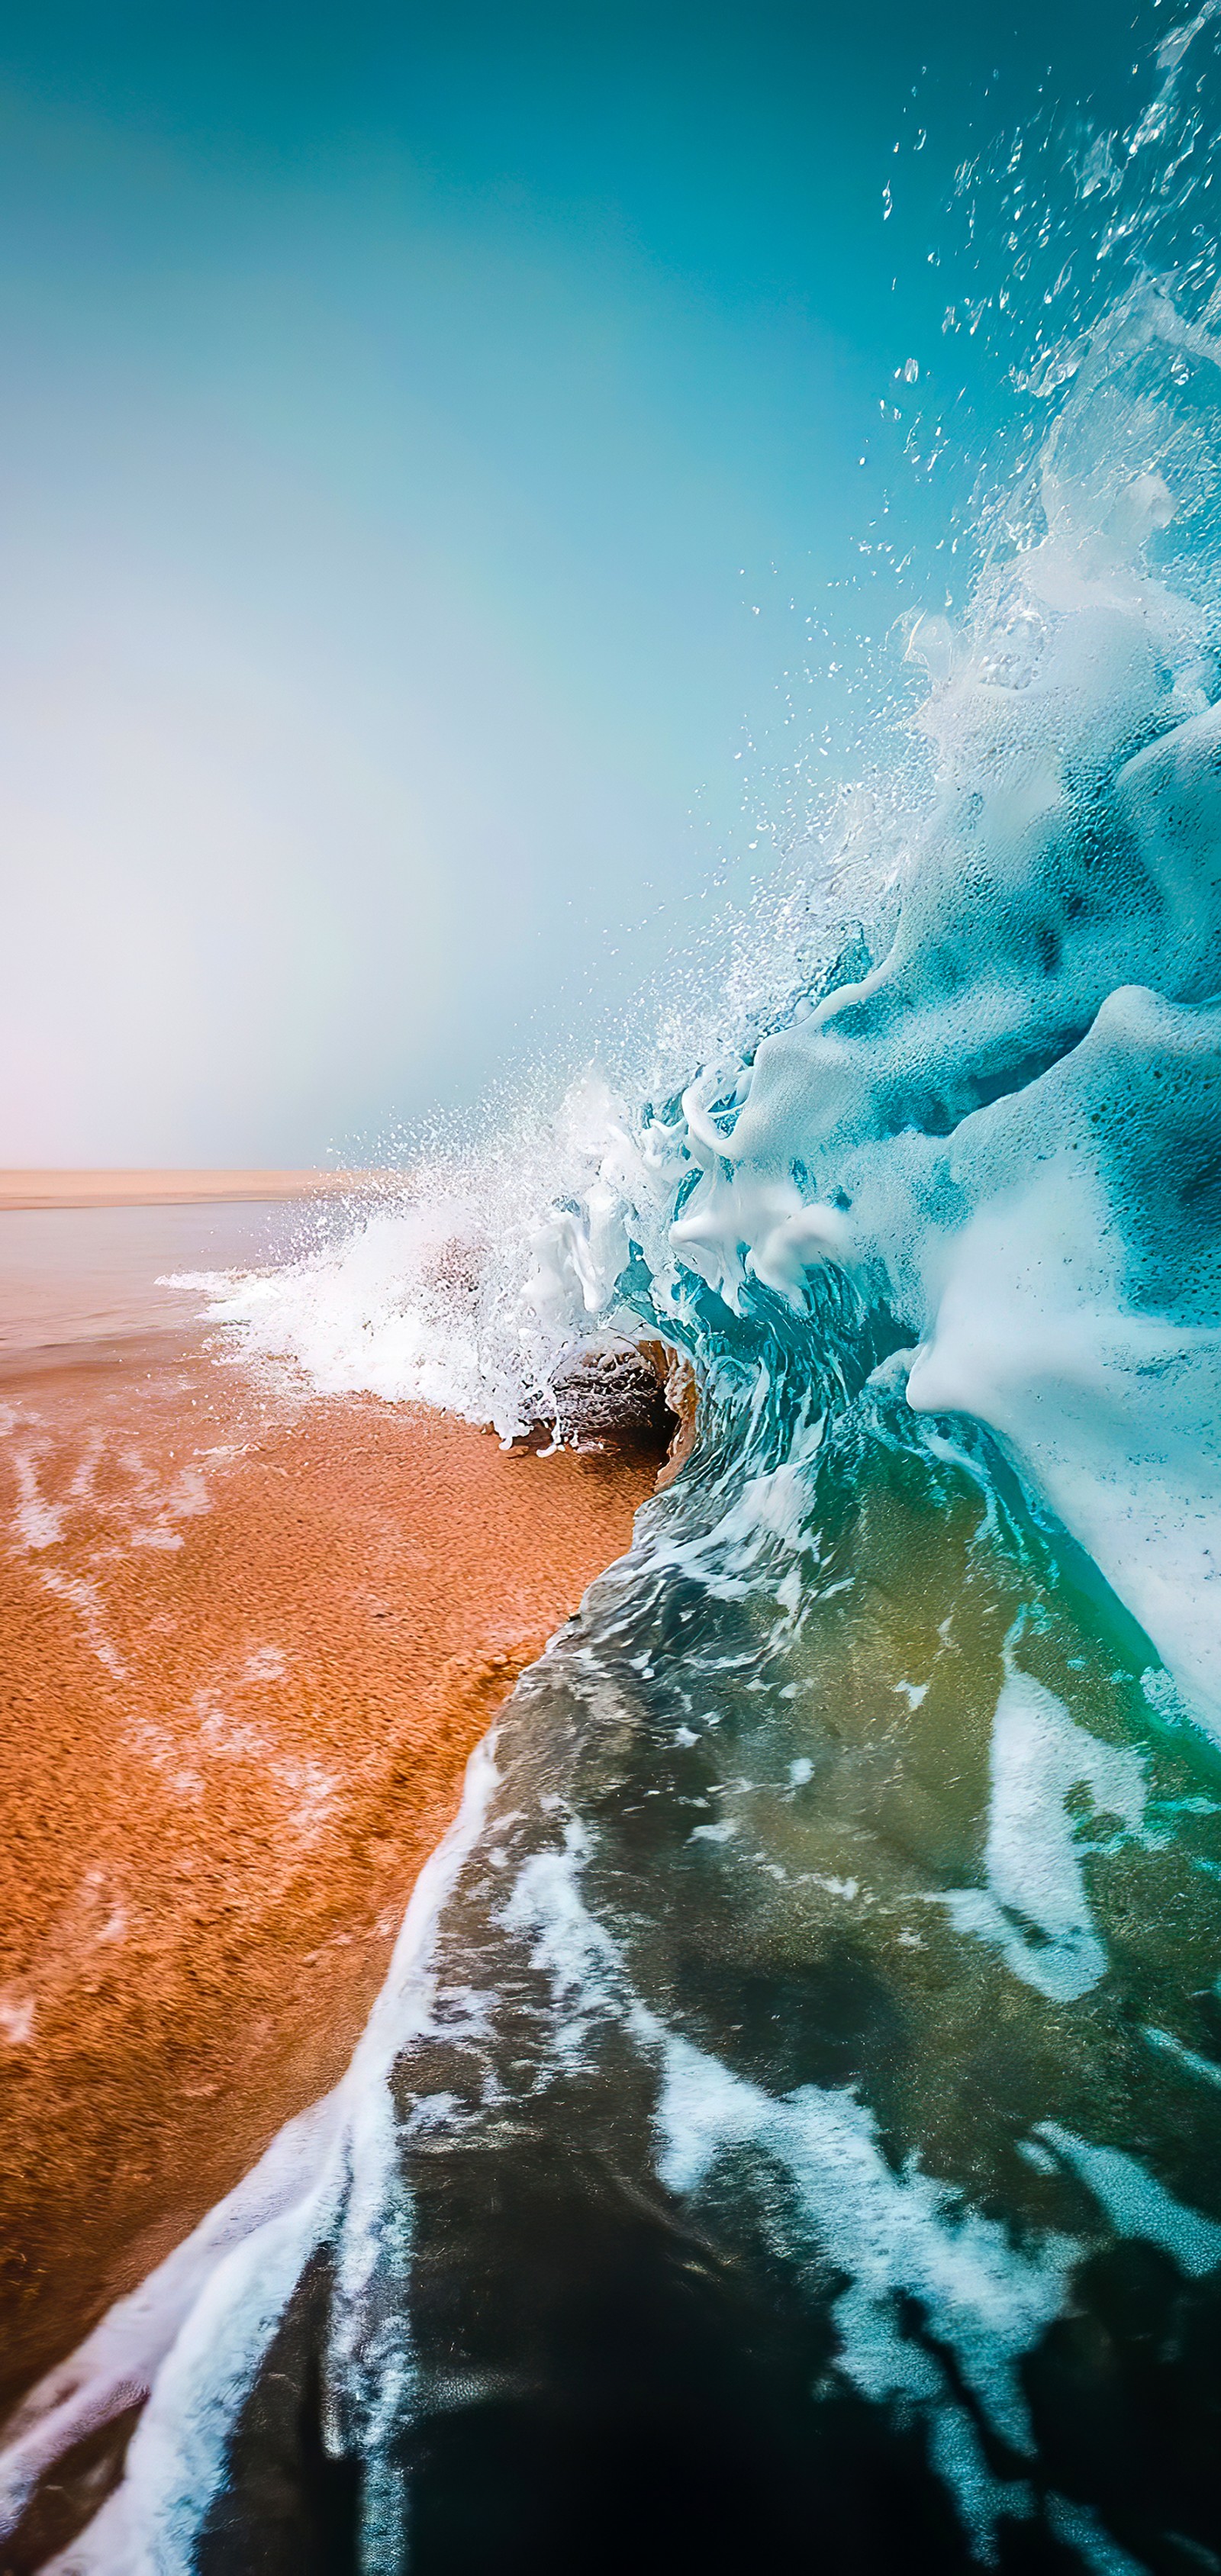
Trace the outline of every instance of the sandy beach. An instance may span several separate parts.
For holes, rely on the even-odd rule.
[[[416,1872],[455,1808],[465,1759],[519,1673],[629,1539],[633,1511],[654,1484],[655,1458],[504,1453],[493,1436],[450,1418],[358,1398],[320,1400],[217,1359],[215,1340],[196,1327],[8,1354],[0,1380],[0,1623],[5,1642],[0,1727],[0,1787],[8,1828],[0,1861],[0,2286],[5,2316],[0,2401],[12,2400],[237,2179],[278,2126],[339,2075],[377,1987]]]

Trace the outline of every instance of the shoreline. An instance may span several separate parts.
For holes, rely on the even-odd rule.
[[[14,1167],[0,1170],[0,1212],[30,1212],[38,1210],[228,1204],[319,1198],[359,1193],[389,1181],[401,1185],[402,1175],[373,1169],[338,1172],[323,1170],[224,1170],[152,1167],[145,1169],[67,1169]]]
[[[0,1613],[8,1645],[0,1715],[0,1783],[11,1831],[0,1865],[0,2280],[8,2320],[0,2394],[5,2411],[243,2175],[279,2128],[341,2074],[382,1979],[416,1875],[455,1813],[467,1758],[519,1676],[630,1539],[635,1510],[655,1486],[653,1455],[503,1452],[494,1436],[449,1417],[360,1397],[320,1399],[216,1361],[199,1333],[74,1350],[71,1368],[33,1353],[5,1370],[0,1435]]]

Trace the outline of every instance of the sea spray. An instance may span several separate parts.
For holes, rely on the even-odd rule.
[[[788,891],[780,933],[624,1063],[473,1152],[421,1157],[406,1188],[281,1274],[218,1284],[211,1308],[247,1358],[292,1362],[317,1384],[445,1403],[512,1436],[557,1416],[561,1373],[592,1334],[655,1335],[694,1358],[702,1391],[696,1450],[508,1707],[482,1814],[452,1848],[427,1955],[427,2006],[393,1974],[349,2083],[345,2159],[319,2149],[307,2219],[277,2220],[275,2272],[251,2240],[206,2275],[145,2367],[154,2388],[124,2483],[62,2569],[219,2571],[732,2568],[810,2555],[843,2570],[1182,2571],[1221,2566],[1215,2411],[1221,2235],[1221,1593],[1219,1071],[1221,960],[1221,578],[1212,499],[1221,462],[1221,324],[1203,206],[1213,161],[1197,76],[1215,34],[1211,9],[1164,39],[1148,104],[1130,135],[1081,139],[1069,222],[1096,255],[1090,294],[1007,157],[1013,274],[1035,308],[1015,477],[982,506],[970,613],[910,627],[928,689],[872,874],[850,800],[809,899]]]
[[[238,1292],[215,1311],[243,1319],[252,1345],[291,1351],[319,1383],[444,1401],[511,1434],[551,1403],[556,1360],[591,1325],[636,1315],[693,1348],[706,1330],[697,1283],[732,1317],[762,1290],[804,1312],[812,1271],[831,1261],[913,1348],[908,1400],[922,1410],[983,1421],[1124,1599],[1205,1719],[1221,1729],[1221,1340],[1221,1191],[1216,1152],[1221,1096],[1221,732],[1213,613],[1155,569],[1155,542],[1176,516],[1176,476],[1198,482],[1203,435],[1221,438],[1221,337],[1181,320],[1165,288],[1144,280],[1105,319],[1045,445],[1043,534],[987,573],[964,632],[920,719],[934,756],[931,807],[914,828],[896,936],[876,966],[846,943],[784,1025],[704,1068],[667,1102],[626,1109],[593,1080],[573,1094],[544,1137],[543,1172],[491,1159],[462,1191],[421,1184],[401,1214],[375,1212],[340,1251]],[[1195,435],[1183,451],[1180,409],[1190,393]]]

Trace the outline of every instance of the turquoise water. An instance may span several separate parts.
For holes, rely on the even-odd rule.
[[[971,615],[911,624],[928,689],[888,788],[843,804],[817,864],[627,1062],[481,1144],[419,1165],[409,1189],[284,1271],[214,1282],[214,1312],[263,1357],[284,1355],[321,1385],[425,1396],[512,1433],[547,1413],[564,1358],[592,1334],[661,1333],[700,1377],[698,1446],[476,1755],[459,1824],[425,1876],[351,2074],[40,2397],[8,2458],[13,2509],[56,2445],[150,2389],[124,2478],[63,2567],[168,2571],[741,2568],[803,2560],[842,2570],[1183,2571],[1221,2567],[1221,1403],[1221,858],[1220,316],[1208,227],[1215,36],[1209,11],[1165,40],[1133,132],[1076,139],[1058,215],[1042,179],[1014,209],[1013,160],[965,183],[1014,227],[1002,278],[1027,305],[1028,430],[984,490]]]

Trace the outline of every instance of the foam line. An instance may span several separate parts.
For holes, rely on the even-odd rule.
[[[397,1939],[389,1970],[345,2076],[330,2094],[283,2127],[255,2167],[136,2291],[118,2302],[81,2346],[38,2384],[11,2418],[0,2458],[0,2535],[12,2531],[41,2475],[73,2445],[141,2400],[151,2400],[131,2445],[124,2487],[156,2484],[146,2473],[166,2439],[156,2418],[159,2398],[174,2384],[164,2411],[174,2413],[182,2393],[180,2384],[199,2348],[212,2351],[222,2310],[260,2305],[256,2360],[313,2244],[319,2241],[343,2194],[370,2097],[383,2087],[395,2057],[427,2020],[431,1990],[427,1967],[442,1907],[481,1829],[496,1778],[494,1729],[469,1758],[458,1816],[420,1873]],[[103,2550],[128,2516],[114,2499],[94,2528]],[[121,2563],[105,2555],[81,2555],[82,2542],[69,2562],[106,2570]],[[270,2306],[263,2295],[268,2277],[278,2285]]]

